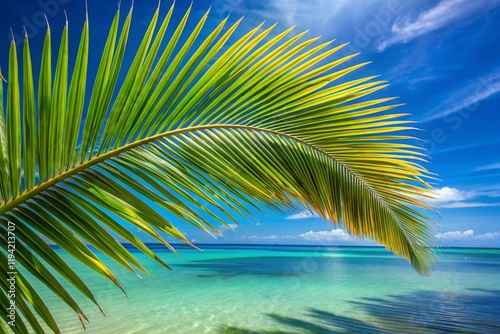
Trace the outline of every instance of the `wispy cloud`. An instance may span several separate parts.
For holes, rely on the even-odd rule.
[[[496,163],[484,165],[476,168],[475,170],[478,171],[491,170],[496,169],[500,169],[500,162],[498,163]]]
[[[358,243],[363,241],[349,234],[343,229],[338,228],[327,231],[329,230],[321,231],[310,231],[296,235],[268,235],[260,236],[254,235],[246,237],[244,236],[241,238],[244,240],[250,240],[273,241],[289,241],[291,240],[308,243],[309,242],[351,242]]]
[[[485,207],[495,207],[500,206],[500,203],[496,202],[470,201],[479,197],[497,197],[498,192],[492,191],[481,191],[461,190],[456,188],[448,187],[444,187],[440,188],[432,189],[436,196],[436,199],[429,201],[435,204],[440,208],[455,209],[462,208]]]
[[[482,207],[496,207],[500,206],[500,203],[495,203],[475,202],[454,202],[452,203],[448,203],[440,205],[441,208],[463,208]]]
[[[485,196],[494,198],[499,197],[500,197],[500,184],[496,184],[492,183],[494,184],[481,185],[476,187],[476,188],[481,196]]]
[[[478,103],[491,97],[500,92],[500,69],[497,69],[484,76],[482,76],[473,81],[468,83],[465,87],[455,92],[438,107],[433,110],[425,117],[420,121],[423,123],[448,116],[448,115],[462,111],[469,115],[471,111],[476,111],[478,107]]]
[[[460,190],[456,188],[446,187],[433,189],[433,191],[436,195],[436,200],[433,200],[433,202],[442,203],[457,201],[461,201],[474,198],[477,194],[476,192],[472,191]]]
[[[324,26],[332,23],[333,18],[337,16],[344,11],[344,7],[351,2],[348,0],[338,0],[333,2],[330,0],[313,0],[309,1],[297,0],[290,0],[286,1],[278,0],[272,0],[269,2],[271,8],[280,15],[287,25],[291,26],[300,22],[306,22],[318,26]]]
[[[319,214],[318,216],[316,213],[308,211],[303,211],[289,216],[284,219],[291,220],[303,219],[312,218],[319,218]]]
[[[489,240],[500,239],[500,231],[496,232],[490,232],[482,234],[475,234],[473,229],[462,231],[452,231],[443,233],[439,233],[434,237],[441,240]]]
[[[216,13],[220,14],[220,16],[225,16],[232,13],[236,12],[240,12],[243,8],[243,0],[219,0],[221,1],[216,1],[214,4],[214,8]]]
[[[310,30],[312,35],[320,34],[326,38],[341,37],[337,35],[335,36],[329,35],[346,29],[352,29],[352,18],[359,20],[370,12],[368,8],[370,9],[379,4],[379,0],[365,0],[364,6],[356,6],[349,0],[310,0],[306,1],[300,0],[272,0],[266,1],[216,0],[214,3],[214,9],[219,17],[223,17],[229,14],[240,16],[245,14],[244,24],[261,22],[265,20],[270,24],[278,22],[284,27],[288,27],[297,25],[299,31],[306,29]]]
[[[236,224],[232,223],[233,224],[228,224],[227,226],[225,225],[221,225],[219,228],[220,231],[229,230],[234,230],[238,228],[240,228],[240,226]]]
[[[458,22],[462,22],[466,18],[470,17],[480,12],[486,11],[499,3],[497,0],[477,0],[473,1],[465,0],[443,0],[434,7],[420,13],[416,18],[408,16],[403,17],[396,20],[391,29],[392,36],[380,43],[378,47],[379,51],[383,51],[388,47],[395,44],[406,43],[418,37]]]
[[[485,139],[480,141],[454,146],[448,146],[438,149],[433,152],[433,155],[446,153],[464,150],[475,148],[477,147],[496,146],[496,144],[500,143],[500,139],[498,138],[492,138],[490,139]]]
[[[300,234],[298,237],[304,240],[311,241],[323,241],[327,242],[338,241],[350,241],[356,238],[347,233],[341,229],[333,229],[330,231],[319,231],[315,232],[311,231],[304,233]]]
[[[262,236],[252,235],[247,237],[244,236],[240,239],[247,240],[256,240],[273,241],[282,240],[297,239],[297,237],[289,235],[282,235],[284,236],[276,235],[266,235]]]

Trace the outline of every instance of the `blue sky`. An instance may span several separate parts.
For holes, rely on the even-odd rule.
[[[233,22],[244,14],[245,18],[240,29],[240,34],[265,20],[268,25],[279,21],[279,30],[296,24],[296,32],[310,29],[309,36],[322,36],[322,41],[336,38],[336,44],[351,42],[343,53],[361,52],[356,61],[374,61],[364,70],[366,75],[379,74],[391,83],[383,94],[398,97],[407,105],[403,109],[419,122],[432,161],[426,167],[439,175],[440,180],[434,186],[439,198],[435,203],[439,208],[440,216],[432,215],[437,224],[436,243],[445,246],[467,246],[500,247],[500,91],[500,0],[452,0],[432,1],[410,0],[312,0],[308,1],[290,0],[253,1],[245,0],[218,0],[211,2],[195,0],[192,24],[212,5],[212,12],[208,24],[213,26],[230,13]],[[220,242],[344,244],[370,244],[351,237],[343,231],[318,218],[299,213],[282,216],[266,212],[235,229],[234,233],[226,230],[224,237],[216,240],[188,226],[183,229],[189,238],[198,242]],[[6,72],[10,27],[16,36],[22,36],[22,26],[26,26],[31,39],[32,54],[40,51],[43,38],[43,12],[47,14],[57,40],[64,22],[63,8],[67,11],[73,36],[69,49],[76,49],[85,9],[84,0],[47,0],[33,1],[23,0],[16,3],[2,4],[0,15],[0,65]],[[91,47],[99,51],[90,60],[90,70],[95,72],[106,33],[116,9],[116,1],[89,0],[91,31]],[[142,33],[157,4],[155,0],[140,0],[135,5],[130,50]],[[175,15],[181,16],[191,1],[178,0]],[[164,0],[162,12],[166,12],[171,3]],[[122,1],[124,7],[129,7],[130,1]]]

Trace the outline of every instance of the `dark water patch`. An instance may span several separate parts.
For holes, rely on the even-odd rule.
[[[171,266],[176,267],[181,267],[188,268],[191,270],[203,271],[204,273],[197,276],[201,278],[226,278],[241,275],[250,275],[279,276],[287,276],[298,275],[302,272],[298,268],[298,262],[293,260],[287,261],[282,257],[275,258],[261,257],[254,257],[252,258],[237,258],[214,260],[199,261],[188,263],[180,263]],[[211,272],[214,274],[208,274],[205,272]]]
[[[237,333],[249,334],[262,333],[403,333],[500,333],[500,290],[473,289],[463,293],[421,291],[407,295],[389,296],[385,298],[367,298],[351,302],[368,315],[369,320],[362,320],[352,317],[340,316],[330,311],[309,309],[302,319],[287,317],[276,314],[268,315],[274,320],[279,329],[278,331],[271,331],[247,329],[228,326],[220,328],[219,332],[224,334]]]
[[[422,291],[402,296],[393,296],[381,299],[368,299],[358,302],[351,302],[364,309],[367,313],[375,318],[375,323],[387,329],[403,325],[409,329],[405,332],[413,332],[425,329],[424,333],[500,333],[500,290],[490,290],[474,291],[470,290],[466,293],[440,292]]]
[[[238,274],[255,275],[280,276],[289,276],[318,273],[328,273],[335,274],[335,267],[344,268],[346,264],[350,265],[352,270],[365,270],[367,266],[374,266],[381,267],[399,265],[406,265],[405,261],[397,258],[392,259],[376,258],[370,258],[368,264],[365,258],[324,257],[278,256],[266,256],[262,257],[238,257],[219,259],[211,259],[192,261],[188,263],[178,263],[171,266],[187,268],[191,270],[203,270],[205,275],[207,271],[213,272],[215,276],[219,275],[226,278],[230,275]]]
[[[204,279],[214,279],[218,280],[225,279],[230,279],[246,274],[245,272],[235,272],[237,271],[233,272],[220,273],[212,274],[197,274],[196,277]]]
[[[483,274],[491,273],[496,275],[500,270],[500,262],[497,257],[497,261],[486,261],[479,259],[459,260],[455,260],[441,259],[437,264],[434,270],[444,272],[453,272],[457,273],[470,272],[479,272]]]

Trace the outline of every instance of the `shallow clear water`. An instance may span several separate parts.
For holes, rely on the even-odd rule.
[[[78,271],[94,292],[106,314],[105,319],[95,306],[83,299],[84,309],[90,321],[85,332],[74,313],[48,291],[41,289],[58,321],[63,333],[142,333],[333,333],[344,332],[443,333],[447,332],[482,333],[500,333],[500,249],[441,249],[436,251],[440,260],[430,277],[420,277],[407,262],[392,255],[381,248],[353,247],[202,245],[203,252],[185,248],[179,249],[182,260],[162,248],[155,249],[168,264],[172,265],[173,272],[163,268],[139,253],[135,253],[150,271],[154,280],[146,277],[142,280],[108,261],[127,293],[128,297],[112,284],[83,268]],[[64,254],[72,265],[79,265]]]

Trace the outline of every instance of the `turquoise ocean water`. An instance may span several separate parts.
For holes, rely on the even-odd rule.
[[[183,247],[179,248],[181,260],[161,246],[155,249],[172,268],[173,272],[161,267],[137,251],[136,255],[150,271],[154,281],[145,276],[143,280],[107,261],[126,291],[127,296],[111,283],[81,267],[69,257],[61,253],[92,288],[107,317],[103,317],[96,307],[81,299],[90,322],[85,332],[74,313],[48,291],[41,289],[64,333],[116,334],[137,333],[344,333],[500,333],[500,249],[444,249],[436,250],[440,260],[430,277],[420,277],[407,262],[392,255],[381,248],[357,247],[212,245],[202,245],[203,252]]]

